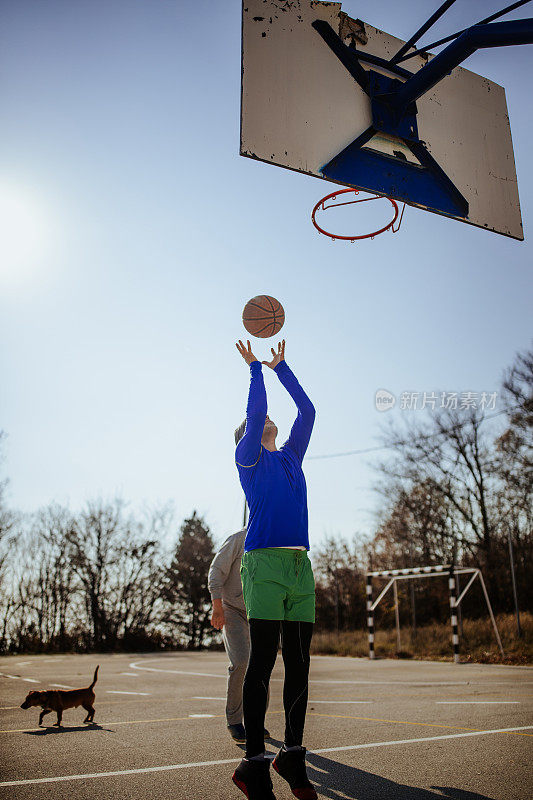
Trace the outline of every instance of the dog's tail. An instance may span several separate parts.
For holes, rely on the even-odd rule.
[[[92,689],[97,681],[97,677],[99,666],[98,664],[97,666],[94,673],[93,681],[89,687],[91,689]]]

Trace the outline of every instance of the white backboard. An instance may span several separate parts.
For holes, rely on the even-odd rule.
[[[372,124],[371,100],[312,26],[316,20],[326,21],[346,46],[353,42],[357,51],[389,60],[404,42],[342,12],[341,4],[308,0],[246,0],[243,4],[241,155],[325,179],[322,168]],[[387,188],[387,171],[403,170],[407,161],[416,177],[424,172],[416,158],[400,139],[379,133],[361,149],[365,158],[377,158],[377,169],[373,163],[360,173],[335,175],[335,183],[384,194],[416,207],[442,214],[522,241],[523,235],[514,158],[504,88],[464,68],[458,67],[417,101],[418,138],[467,202],[467,212],[460,213],[420,199],[423,195],[411,190],[409,182]],[[419,71],[429,59],[418,55],[401,65],[411,73]],[[398,79],[398,74],[362,59],[363,69]]]

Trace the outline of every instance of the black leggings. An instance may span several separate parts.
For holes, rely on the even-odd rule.
[[[282,654],[285,670],[283,697],[285,712],[285,745],[290,746],[302,745],[308,694],[309,653],[314,623],[249,619],[251,648],[249,662],[243,685],[243,702],[244,724],[246,732],[246,757],[250,758],[264,753],[264,724],[268,689],[271,673],[276,659],[281,628]]]

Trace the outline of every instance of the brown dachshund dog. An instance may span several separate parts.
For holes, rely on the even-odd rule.
[[[62,714],[65,709],[81,706],[87,711],[87,715],[83,721],[85,723],[92,723],[95,712],[94,705],[95,695],[93,688],[97,680],[99,665],[97,665],[91,685],[85,688],[69,690],[30,691],[20,707],[26,709],[31,707],[40,706],[42,710],[39,716],[39,726],[41,726],[43,717],[54,710],[58,716],[55,726],[61,727]]]

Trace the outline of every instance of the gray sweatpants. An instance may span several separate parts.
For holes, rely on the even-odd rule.
[[[223,630],[223,642],[229,659],[227,692],[226,713],[227,725],[243,723],[243,712],[242,695],[243,683],[249,659],[250,645],[249,626],[245,612],[223,603],[225,622]]]

